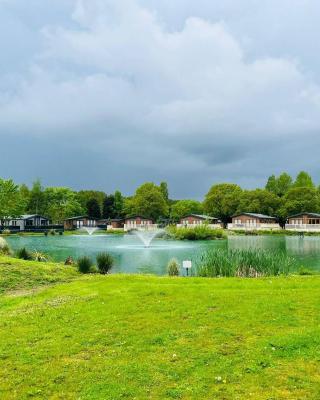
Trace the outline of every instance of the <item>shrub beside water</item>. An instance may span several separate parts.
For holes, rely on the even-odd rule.
[[[18,249],[16,253],[16,257],[20,259],[27,260],[33,260],[32,253],[28,251],[25,247],[22,248]]]
[[[209,250],[198,258],[196,265],[196,272],[198,276],[205,277],[229,277],[233,276],[244,277],[254,277],[271,276],[286,275],[294,268],[296,268],[296,260],[282,252],[276,252],[260,250],[233,250],[229,251],[224,249],[219,249],[215,250]]]
[[[173,258],[168,263],[167,268],[167,272],[169,276],[179,276],[180,271],[179,266],[179,264],[177,260]]]
[[[36,250],[31,253],[31,255],[33,260],[36,261],[41,262],[45,262],[49,261],[49,256],[47,254],[40,252]]]
[[[205,224],[201,225],[189,228],[187,227],[183,227],[169,226],[167,229],[167,234],[171,237],[175,239],[182,240],[206,240],[221,239],[227,237],[222,228],[213,229]]]
[[[92,266],[93,266],[92,262],[90,258],[86,256],[82,256],[84,257],[80,257],[77,261],[77,265],[79,272],[86,274],[90,272]]]
[[[5,239],[4,239],[0,237],[0,254],[3,255],[9,255],[11,254],[11,250],[8,244]]]
[[[114,260],[112,256],[109,253],[105,252],[103,253],[99,253],[96,258],[98,270],[99,270],[100,274],[108,274],[111,270],[114,264]]]

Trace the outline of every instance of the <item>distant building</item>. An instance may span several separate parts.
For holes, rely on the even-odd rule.
[[[316,213],[299,213],[301,214],[296,214],[289,217],[288,218],[287,223],[285,227],[287,230],[308,231],[320,231],[320,214]]]
[[[97,223],[98,219],[86,216],[78,216],[74,217],[68,218],[64,221],[64,228],[65,230],[69,230],[80,229],[84,227],[97,227]]]
[[[219,228],[223,225],[221,225],[221,221],[217,218],[205,215],[194,214],[190,214],[181,218],[179,224],[176,226],[181,227],[192,227],[199,226],[205,224],[209,226],[210,227]]]
[[[252,213],[242,213],[232,216],[232,223],[228,225],[228,229],[239,230],[274,230],[281,229],[280,225],[277,223],[277,219],[274,217],[262,214]]]
[[[143,217],[144,216],[135,215],[137,216],[128,217],[124,219],[124,230],[127,231],[129,230],[142,228],[143,229],[152,229],[157,228],[157,226],[152,219]]]
[[[27,215],[22,215],[21,217],[12,219],[12,220],[7,221],[5,225],[8,229],[24,231],[27,230],[34,230],[42,228],[44,229],[49,226],[50,220],[46,217],[42,216],[38,214],[31,214]]]
[[[111,230],[114,229],[123,229],[124,225],[124,219],[122,218],[117,218],[113,219],[102,219],[98,221],[97,222],[97,226],[100,228]]]

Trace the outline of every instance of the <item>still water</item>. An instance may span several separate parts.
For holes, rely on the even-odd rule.
[[[76,259],[84,254],[93,258],[100,252],[107,251],[112,254],[115,259],[115,264],[114,272],[137,273],[149,273],[161,275],[165,274],[168,261],[173,257],[180,261],[187,259],[195,260],[207,249],[227,248],[232,249],[249,249],[280,250],[297,259],[301,265],[316,270],[320,271],[320,237],[270,236],[232,236],[225,240],[221,240],[200,242],[178,241],[155,239],[150,248],[145,248],[135,235],[75,235],[71,236],[11,236],[7,240],[14,250],[25,247],[31,251],[35,250],[43,252],[51,256],[53,260],[64,261],[69,255]]]

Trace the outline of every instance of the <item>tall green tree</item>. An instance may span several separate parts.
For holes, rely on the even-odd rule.
[[[102,213],[103,207],[103,203],[106,195],[103,191],[87,190],[82,190],[78,192],[77,192],[76,196],[78,201],[81,205],[83,208],[87,210],[86,214],[90,213],[87,209],[87,205],[90,200],[94,199],[98,202],[100,209],[100,213]]]
[[[202,214],[203,212],[203,206],[199,201],[191,200],[180,200],[176,202],[171,206],[171,213],[170,215],[172,220],[177,221],[183,217],[189,214]]]
[[[267,190],[259,189],[254,190],[247,190],[243,192],[239,200],[237,212],[247,212],[260,213],[272,216],[276,216],[281,205],[281,199],[275,194]]]
[[[160,218],[168,216],[168,212],[169,210],[167,202],[160,187],[151,182],[147,182],[139,187],[136,191],[133,197],[130,202],[130,206],[133,213],[141,215],[145,217],[150,218],[156,221]]]
[[[114,212],[115,218],[122,218],[124,214],[124,200],[122,195],[120,191],[116,190],[114,194]]]
[[[279,177],[275,177],[275,175],[270,176],[266,185],[265,189],[274,194],[280,197],[283,197],[288,191],[292,186],[293,182],[291,176],[284,172]]]
[[[81,205],[77,199],[76,193],[70,189],[65,187],[49,187],[44,190],[45,214],[51,219],[53,223],[62,223],[67,218],[79,215],[83,215],[86,211]]]
[[[45,214],[46,208],[46,202],[44,192],[44,188],[43,188],[40,180],[38,178],[33,184],[30,192],[29,201],[27,208],[29,213],[32,214]]]
[[[303,187],[314,188],[315,186],[311,177],[307,172],[303,171],[301,171],[297,176],[295,181],[293,185],[294,188],[301,188]]]
[[[21,195],[19,188],[19,186],[15,184],[12,180],[5,180],[0,178],[0,219],[2,226],[11,219],[19,217],[23,214],[25,208],[25,204]]]
[[[238,185],[234,184],[226,183],[221,184],[213,185],[210,189],[205,198],[204,205],[204,210],[209,214],[220,219],[225,225],[229,222],[232,215],[236,213],[242,193],[242,189]]]
[[[89,199],[86,206],[87,214],[89,217],[93,218],[97,218],[97,219],[101,218],[101,210],[98,202],[96,198],[93,198]]]
[[[320,195],[318,190],[314,188],[310,187],[297,187],[290,189],[284,198],[284,202],[280,210],[280,214],[283,218],[287,218],[291,215],[297,214],[303,212],[320,212]]]
[[[168,186],[167,182],[161,182],[160,185],[160,189],[162,193],[165,200],[168,201],[169,199],[169,193]]]
[[[112,193],[111,195],[106,195],[104,200],[103,207],[103,218],[106,219],[111,219],[116,217],[115,208],[115,197]]]

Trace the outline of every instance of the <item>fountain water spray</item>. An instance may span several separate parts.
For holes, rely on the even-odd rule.
[[[96,231],[100,228],[94,227],[83,227],[82,229],[86,231],[90,236]]]
[[[141,241],[144,245],[144,247],[149,248],[154,238],[164,230],[159,229],[151,230],[140,229],[142,228],[133,231],[133,232]]]

